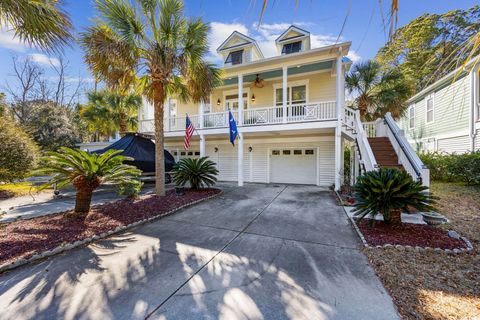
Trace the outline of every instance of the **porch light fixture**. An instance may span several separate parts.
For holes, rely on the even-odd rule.
[[[254,94],[253,93],[251,99],[252,103],[254,103],[256,99]]]
[[[252,152],[253,150],[252,146],[249,146],[248,150],[250,151],[248,152]]]
[[[220,106],[221,102],[221,101],[218,97],[217,102],[217,106]]]
[[[214,147],[214,152],[217,153],[218,151],[218,147]]]

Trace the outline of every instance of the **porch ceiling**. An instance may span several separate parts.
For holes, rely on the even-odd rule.
[[[327,70],[331,69],[333,66],[333,61],[324,61],[320,62],[311,64],[307,64],[299,66],[289,67],[288,70],[288,76],[318,71]],[[260,78],[265,80],[282,77],[282,70],[280,69],[275,70],[263,72],[258,73]],[[224,86],[238,84],[238,77],[233,77],[222,80]],[[252,74],[246,75],[244,77],[244,83],[253,82],[256,77],[256,73]]]

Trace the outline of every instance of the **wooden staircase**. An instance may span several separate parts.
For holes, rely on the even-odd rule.
[[[375,137],[373,138],[367,138],[370,145],[376,161],[380,167],[396,167],[403,170],[403,165],[399,164],[398,157],[388,137]]]

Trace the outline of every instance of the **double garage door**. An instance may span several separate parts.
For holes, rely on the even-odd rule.
[[[275,183],[304,184],[317,184],[317,158],[316,154],[317,150],[313,148],[307,148],[303,149],[299,148],[290,148],[288,149],[272,149],[270,153],[270,182]]]

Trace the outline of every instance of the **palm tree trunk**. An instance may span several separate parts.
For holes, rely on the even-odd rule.
[[[396,226],[400,225],[401,223],[401,214],[402,210],[400,209],[391,209],[390,212],[390,224]]]
[[[153,90],[154,113],[155,135],[155,167],[156,171],[155,186],[155,191],[157,196],[165,196],[165,176],[164,153],[164,125],[163,121],[164,113],[163,106],[164,108],[164,99],[165,101],[163,85],[159,82],[153,84]]]
[[[77,189],[75,205],[75,209],[74,210],[76,214],[84,214],[88,213],[90,209],[91,201],[93,191],[90,187],[87,187],[83,188]]]
[[[123,115],[120,115],[119,124],[119,130],[121,135],[125,134],[128,130],[127,120],[127,116],[125,114],[121,114]]]

